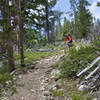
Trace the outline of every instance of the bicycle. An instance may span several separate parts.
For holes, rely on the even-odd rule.
[[[73,45],[74,44],[70,43],[67,42],[63,44],[65,45],[64,49],[64,53],[66,54],[66,50],[70,49]]]

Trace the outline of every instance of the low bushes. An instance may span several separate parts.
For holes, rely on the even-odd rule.
[[[62,58],[63,59],[60,64],[57,65],[56,63],[56,67],[58,67],[61,71],[61,77],[71,77],[75,76],[77,72],[83,69],[95,59],[95,58],[99,55],[95,52],[98,51],[100,52],[100,37],[97,38],[93,40],[91,45],[89,46],[80,46],[80,48],[78,50],[74,47],[70,48],[70,50],[66,53],[69,55]]]

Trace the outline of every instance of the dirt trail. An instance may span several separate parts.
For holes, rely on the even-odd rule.
[[[57,55],[46,58],[39,61],[38,60],[35,68],[35,70],[34,68],[31,72],[29,71],[25,74],[19,75],[18,83],[23,84],[24,84],[24,87],[18,87],[17,89],[18,93],[15,94],[11,97],[9,97],[9,100],[55,100],[52,97],[48,96],[48,91],[45,91],[45,88],[48,83],[50,80],[50,75],[52,74],[50,74],[52,70],[51,65],[54,64],[59,61],[60,58],[63,54],[59,55]]]

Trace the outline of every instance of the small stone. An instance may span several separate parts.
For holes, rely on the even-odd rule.
[[[58,76],[59,77],[55,77],[54,80],[57,81],[61,78]]]
[[[47,82],[50,80],[47,78],[44,80]]]
[[[52,91],[53,90],[57,90],[57,87],[53,87]]]
[[[93,100],[99,100],[97,98],[93,98]]]
[[[49,96],[50,94],[50,92],[48,91],[44,91],[44,96]]]
[[[43,86],[39,89],[42,91],[46,90],[45,89]]]
[[[51,95],[50,100],[54,100],[54,99]]]
[[[33,89],[31,89],[31,92],[34,93],[36,91]]]
[[[21,75],[18,76],[20,80],[22,77]]]
[[[21,100],[25,100],[24,96],[23,98],[22,96]]]

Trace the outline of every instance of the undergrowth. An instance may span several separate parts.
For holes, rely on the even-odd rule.
[[[69,56],[63,56],[61,62],[60,62],[56,64],[52,66],[54,67],[58,67],[60,69],[61,73],[61,77],[66,77],[68,78],[76,76],[76,73],[79,71],[83,69],[89,65],[97,56],[98,58],[98,53],[97,55],[96,51],[100,52],[100,37],[95,37],[97,38],[93,40],[91,44],[92,45],[86,46],[80,46],[78,50],[77,51],[76,47],[73,47],[68,50],[67,55]]]
[[[10,90],[10,94],[13,95],[16,91],[17,93],[16,88],[16,80],[18,79],[14,78],[14,75],[9,73],[8,70],[8,66],[2,66],[4,67],[0,68],[0,100],[2,96],[5,96],[5,89],[6,91]]]
[[[70,98],[72,99],[70,100],[92,100],[92,98],[91,94],[85,92],[85,93],[81,91],[82,92],[78,91],[76,84],[77,85],[74,81],[78,81],[77,80],[73,80],[73,77],[75,77],[77,73],[89,65],[90,65],[90,64],[95,58],[99,56],[96,51],[98,51],[100,54],[100,37],[96,37],[92,42],[91,44],[87,46],[88,45],[83,46],[85,45],[81,45],[78,49],[75,47],[70,48],[67,53],[68,54],[62,57],[60,62],[58,62],[51,67],[58,69],[57,68],[60,70],[60,78],[66,80],[66,76],[67,78],[67,83],[65,83],[64,91],[65,89],[67,94],[65,95],[69,97]],[[58,91],[53,91],[53,95],[57,95],[59,96],[62,94]],[[66,87],[68,88],[65,88]]]
[[[72,80],[66,83],[67,86],[66,87],[67,94],[66,95],[70,98],[72,99],[70,100],[92,100],[92,96],[88,93],[87,92],[79,91],[78,90],[76,84],[77,86],[77,82],[76,81],[72,81]]]

